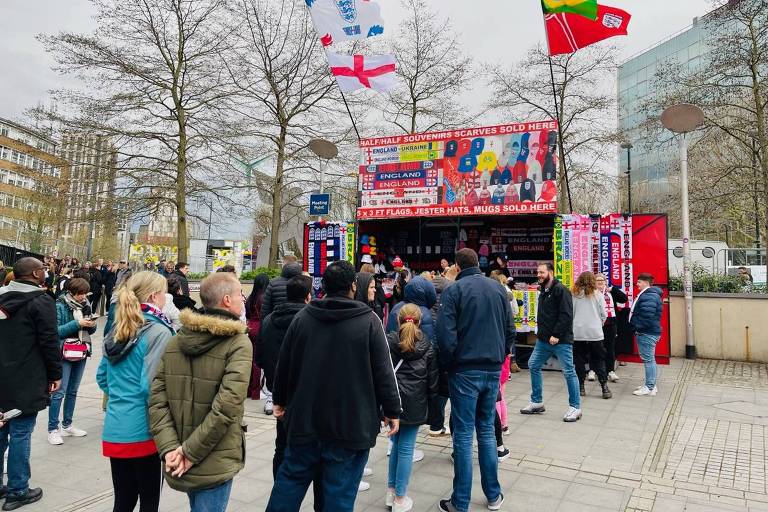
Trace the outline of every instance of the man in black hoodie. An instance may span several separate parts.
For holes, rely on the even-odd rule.
[[[313,301],[296,315],[285,335],[277,366],[273,392],[275,416],[286,424],[287,446],[284,460],[279,469],[267,508],[268,512],[297,511],[316,470],[320,468],[323,475],[323,493],[327,503],[332,503],[336,512],[352,512],[358,488],[370,450],[375,444],[380,428],[380,408],[390,429],[390,436],[398,431],[401,406],[395,375],[381,322],[369,306],[353,299],[355,291],[355,269],[348,261],[338,261],[328,266],[323,277],[324,299]]]
[[[39,500],[42,496],[42,489],[28,487],[31,474],[29,460],[32,433],[38,412],[48,406],[51,393],[59,388],[62,376],[55,302],[40,285],[45,281],[45,272],[42,262],[34,258],[28,257],[18,260],[13,269],[15,281],[0,290],[0,411],[21,410],[21,415],[7,422],[0,429],[0,498],[6,498],[3,510],[13,510]],[[8,487],[2,485],[3,458],[8,447]]]

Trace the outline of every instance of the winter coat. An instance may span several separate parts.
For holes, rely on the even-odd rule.
[[[133,458],[145,456],[156,452],[149,426],[148,406],[151,386],[162,356],[173,334],[170,327],[152,315],[144,314],[145,323],[138,331],[134,339],[121,344],[113,339],[114,329],[104,337],[103,356],[98,368],[96,378],[99,387],[108,397],[104,427],[102,435],[104,455],[122,458]]]
[[[287,302],[287,284],[290,279],[296,276],[301,275],[302,271],[302,266],[298,263],[285,264],[282,270],[280,277],[274,278],[270,281],[265,291],[261,311],[261,319],[265,318],[275,309],[277,305]]]
[[[557,337],[560,343],[573,344],[573,303],[570,291],[558,280],[554,279],[550,288],[541,290],[539,296],[537,310],[537,339],[548,343],[551,336]]]
[[[505,288],[498,282],[485,277],[479,267],[471,267],[461,271],[455,283],[442,293],[442,305],[437,324],[438,331],[439,356],[441,368],[456,372],[472,370],[500,371],[501,366],[515,339],[515,327],[510,305]]]
[[[181,445],[184,454],[195,465],[179,479],[166,472],[165,478],[171,488],[183,492],[214,487],[231,479],[243,468],[245,460],[245,440],[242,425],[244,406],[252,365],[252,348],[245,325],[232,313],[217,309],[197,313],[187,309],[181,313],[182,329],[169,343],[152,386],[149,410],[151,430],[161,458]]]
[[[630,323],[632,329],[635,333],[651,335],[661,335],[662,295],[661,289],[657,287],[650,287],[640,294],[636,299],[631,312]]]
[[[190,293],[189,290],[189,286],[187,278],[181,271],[177,270],[171,274],[178,277],[183,295],[189,297]]]
[[[435,304],[431,307],[432,318],[435,323],[436,324],[439,313],[441,306],[442,293],[450,286],[454,284],[455,281],[446,278],[442,276],[436,276],[432,282],[436,292],[436,300]]]
[[[605,300],[602,293],[596,291],[590,296],[585,296],[583,293],[572,296],[573,304],[573,336],[574,340],[583,341],[602,341],[604,337],[602,327],[607,317],[605,306]]]
[[[391,332],[387,336],[392,362],[396,369],[396,377],[403,409],[400,418],[400,423],[404,425],[420,425],[428,423],[429,405],[436,400],[438,392],[439,369],[433,342],[425,337],[418,341],[414,352],[402,352],[398,332]]]
[[[176,307],[180,312],[186,309],[190,309],[196,312],[196,301],[188,296],[182,295],[173,295],[173,302]]]
[[[101,294],[102,286],[102,277],[100,269],[91,267],[88,271],[89,275],[90,291],[95,295]]]
[[[388,317],[386,332],[394,332],[398,330],[397,318],[400,310],[406,304],[414,304],[419,306],[422,316],[421,324],[420,328],[427,338],[434,340],[436,339],[436,331],[431,312],[431,308],[437,303],[437,296],[435,286],[429,281],[421,276],[417,276],[410,281],[405,287],[404,300],[393,307]]]
[[[334,295],[320,300],[314,300],[295,316],[285,335],[276,371],[273,393],[274,404],[286,407],[285,426],[289,445],[315,441],[333,441],[342,447],[352,450],[364,450],[374,446],[380,429],[380,413],[389,418],[399,418],[401,411],[400,399],[387,343],[381,323],[369,306],[347,297]]]
[[[72,310],[64,301],[64,297],[62,297],[56,301],[56,306],[58,333],[58,340],[59,348],[61,349],[66,338],[77,338],[80,330],[79,321],[74,318],[74,314]],[[96,331],[96,326],[93,327],[86,330],[93,335]]]
[[[62,373],[56,321],[56,307],[53,299],[34,283],[22,281],[13,281],[7,286],[0,288],[0,410],[20,409],[24,415],[36,413],[46,408],[49,403],[48,383],[61,379]]]
[[[296,314],[305,307],[304,303],[287,302],[277,306],[274,311],[263,320],[256,345],[257,361],[258,366],[264,371],[267,388],[272,389],[275,375],[275,371],[281,348],[286,332]]]
[[[111,296],[113,292],[116,283],[117,277],[117,271],[112,271],[107,270],[102,272],[103,281],[104,287],[104,292],[107,296]]]

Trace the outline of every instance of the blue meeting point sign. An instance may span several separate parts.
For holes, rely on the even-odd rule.
[[[330,210],[331,199],[330,198],[330,194],[311,194],[310,199],[309,215],[328,215]]]

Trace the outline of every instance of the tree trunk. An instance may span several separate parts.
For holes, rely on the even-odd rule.
[[[277,159],[275,177],[273,192],[273,201],[271,225],[270,236],[269,259],[269,267],[276,268],[279,255],[279,235],[281,225],[282,209],[282,186],[285,161],[285,149],[287,133],[286,127],[284,125],[281,129],[277,146]]]
[[[188,258],[188,238],[186,212],[186,174],[187,160],[186,151],[188,142],[187,138],[185,122],[185,113],[183,109],[179,109],[179,140],[177,164],[177,176],[175,194],[175,200],[177,212],[177,239],[178,261],[189,263]]]

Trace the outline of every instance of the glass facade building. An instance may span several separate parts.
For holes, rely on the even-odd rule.
[[[678,160],[677,145],[669,142],[669,133],[664,133],[662,129],[653,130],[642,127],[650,118],[657,117],[661,113],[650,111],[645,107],[662,93],[655,86],[655,76],[660,66],[667,62],[674,62],[691,70],[698,69],[706,59],[707,47],[707,25],[704,20],[695,19],[693,25],[629,59],[618,68],[618,127],[625,140],[631,144],[631,175],[633,204],[647,210],[656,207],[657,211],[664,211],[663,206],[673,191],[670,186],[670,172],[676,169]],[[626,176],[628,154],[626,150],[621,150],[619,161],[621,176]],[[626,208],[626,193],[627,181],[625,177],[622,184],[622,203]]]

